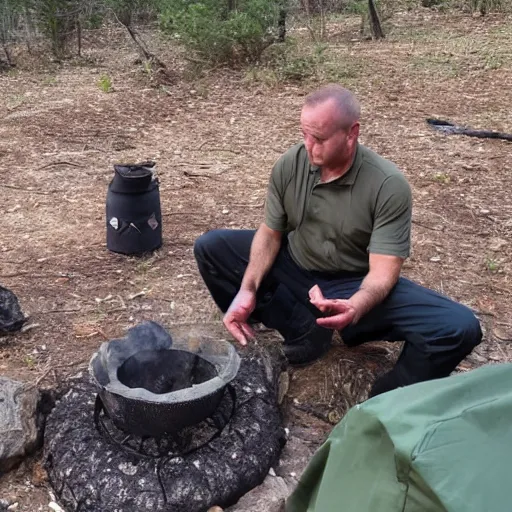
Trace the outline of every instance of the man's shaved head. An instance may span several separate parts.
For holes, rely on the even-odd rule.
[[[306,97],[304,104],[305,107],[314,107],[318,105],[331,101],[336,112],[332,112],[339,121],[339,126],[348,128],[354,123],[359,121],[360,117],[360,106],[359,102],[353,93],[347,89],[337,84],[330,84],[313,92]]]
[[[301,114],[301,129],[303,134],[304,142],[310,163],[323,169],[323,171],[336,175],[347,170],[352,163],[357,147],[359,128],[360,106],[353,93],[341,86],[334,84],[330,84],[315,91],[306,97]]]

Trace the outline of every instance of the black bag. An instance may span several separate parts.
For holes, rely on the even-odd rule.
[[[17,298],[15,294],[9,290],[1,286],[0,287],[0,334],[3,334],[20,330],[26,320],[25,316],[22,312]]]

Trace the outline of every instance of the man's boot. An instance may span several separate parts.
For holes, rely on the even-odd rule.
[[[284,285],[280,284],[274,292],[265,294],[262,302],[258,305],[254,315],[267,327],[275,329],[284,337],[283,350],[290,364],[295,365],[305,365],[311,363],[325,354],[330,347],[333,331],[319,326],[316,322],[316,318],[310,310],[303,304],[299,302],[296,298]]]
[[[313,362],[323,356],[330,349],[333,334],[332,330],[326,329],[319,326],[315,323],[307,332],[296,338],[290,339],[285,338],[283,349],[284,353],[291,365],[305,365]]]

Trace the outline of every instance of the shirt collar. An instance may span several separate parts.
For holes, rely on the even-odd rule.
[[[362,153],[359,142],[357,145],[356,150],[352,164],[348,171],[341,177],[329,182],[329,185],[343,186],[350,185],[354,184],[358,174],[360,168],[362,163]],[[320,167],[316,166],[310,165],[311,172],[317,173],[318,178],[319,176]]]

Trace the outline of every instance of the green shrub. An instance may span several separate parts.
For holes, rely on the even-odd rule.
[[[102,75],[99,79],[97,83],[98,86],[103,92],[108,93],[113,91],[112,82],[111,78],[107,75]]]
[[[361,15],[365,15],[368,11],[368,4],[367,0],[349,0],[344,8],[344,12],[350,14]]]
[[[275,39],[280,2],[275,0],[239,0],[234,7],[229,8],[227,0],[205,0],[198,2],[192,2],[188,0],[162,0],[162,8],[160,18],[161,30],[179,39],[187,49],[194,51],[201,60],[213,64],[226,64],[233,65],[257,61],[263,52]],[[229,3],[235,5],[235,1]]]
[[[479,11],[483,14],[494,11],[505,11],[507,1],[503,0],[469,0],[469,6],[472,11]]]
[[[299,48],[293,39],[289,39],[286,43],[275,44],[271,46],[262,54],[259,66],[252,68],[247,75],[247,79],[270,83],[287,82],[300,82],[309,79],[317,78],[322,72],[322,67],[324,63],[324,53],[327,46],[320,44],[306,48]]]
[[[75,31],[79,13],[79,4],[72,0],[31,0],[29,4],[35,16],[38,25],[43,34],[50,40],[52,52],[57,58],[61,58],[66,55],[68,42],[73,36]]]
[[[89,30],[94,29],[100,29],[104,21],[104,13],[100,11],[96,12],[92,12],[89,16],[84,17],[83,24],[84,28]]]
[[[12,0],[2,0],[0,3],[0,47],[2,48],[6,58],[7,63],[4,63],[0,56],[0,71],[7,69],[14,65],[13,60],[9,46],[11,42],[16,41],[16,33],[20,23],[20,19],[21,11],[18,4]]]

